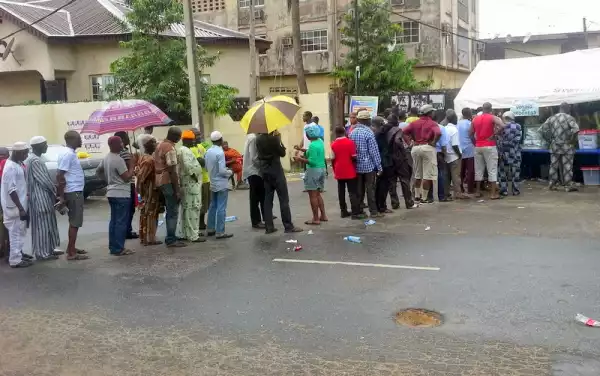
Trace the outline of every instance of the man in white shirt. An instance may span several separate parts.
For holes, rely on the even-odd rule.
[[[450,182],[452,182],[454,192],[453,199],[461,199],[465,198],[461,189],[461,181],[460,177],[461,173],[461,165],[462,151],[460,147],[460,139],[458,129],[456,126],[458,120],[456,113],[453,111],[446,116],[447,125],[445,125],[447,140],[445,159],[447,171],[447,178],[445,181],[444,193],[445,191],[447,199],[450,199]]]
[[[28,155],[29,150],[26,142],[16,142],[13,146],[11,156],[6,162],[3,172],[0,188],[0,197],[3,213],[3,222],[9,234],[10,248],[9,265],[14,268],[22,268],[31,266],[33,257],[23,252],[24,240],[27,233],[27,227],[29,219],[27,195],[27,186],[23,163]]]
[[[73,130],[65,132],[64,138],[68,151],[59,157],[57,169],[57,179],[58,185],[57,194],[60,206],[66,206],[68,209],[69,223],[67,255],[67,260],[73,261],[84,260],[89,258],[86,251],[81,249],[76,249],[76,243],[78,230],[83,224],[84,199],[83,194],[85,179],[82,167],[76,153],[76,149],[82,146],[82,142],[80,134]]]

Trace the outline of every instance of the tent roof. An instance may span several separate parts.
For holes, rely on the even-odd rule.
[[[510,108],[516,101],[525,100],[537,102],[540,107],[556,106],[564,102],[572,104],[600,100],[600,49],[590,49],[555,55],[499,60],[481,61],[468,78],[454,101],[456,108],[479,108],[484,102],[489,102],[496,108]]]

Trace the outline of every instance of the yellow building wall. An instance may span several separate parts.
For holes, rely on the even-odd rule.
[[[17,105],[29,101],[39,102],[41,100],[40,83],[43,78],[37,71],[26,71],[24,72],[20,72],[0,73],[0,105]]]
[[[461,88],[468,77],[470,73],[466,72],[453,70],[448,70],[436,67],[416,67],[414,70],[415,79],[422,80],[432,79],[433,82],[429,89],[435,90],[440,89],[452,89]]]
[[[278,95],[278,93],[272,93],[270,89],[290,88],[297,89],[298,86],[296,76],[273,76],[269,77],[260,77],[259,95],[264,97],[269,96]],[[330,85],[336,82],[335,78],[327,74],[307,74],[306,79],[309,93],[326,93],[330,91]],[[287,94],[294,97],[297,94]]]

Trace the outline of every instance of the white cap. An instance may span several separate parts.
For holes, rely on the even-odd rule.
[[[28,150],[28,148],[27,143],[23,142],[15,142],[13,145],[12,149],[13,151],[17,151]]]
[[[210,136],[211,141],[217,141],[223,138],[222,133],[218,131],[213,131]]]
[[[46,138],[42,136],[34,136],[30,141],[30,145],[34,145],[41,144],[45,142],[47,142]]]
[[[513,112],[511,111],[507,111],[505,112],[504,112],[502,116],[504,117],[502,118],[508,118],[514,120],[515,118],[515,116]]]

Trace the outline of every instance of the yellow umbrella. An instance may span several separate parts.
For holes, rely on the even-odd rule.
[[[294,99],[286,96],[277,96],[266,98],[255,103],[244,116],[240,123],[242,127],[247,134],[254,133],[270,133],[283,127],[291,123],[293,118],[300,108],[296,103]]]

